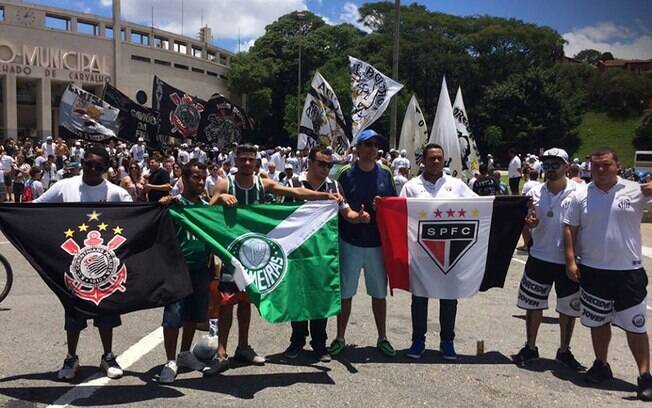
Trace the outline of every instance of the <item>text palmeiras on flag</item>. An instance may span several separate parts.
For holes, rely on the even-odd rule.
[[[478,197],[451,199],[394,198],[383,198],[378,207],[377,216],[390,288],[409,291],[417,296],[442,299],[468,298],[481,290],[503,286],[510,262],[522,229],[527,211],[527,197]]]
[[[5,235],[30,263],[60,300],[65,308],[81,316],[92,317],[104,313],[123,313],[165,305],[183,298],[192,292],[188,274],[171,219],[164,208],[150,205],[91,203],[0,205],[0,227]]]

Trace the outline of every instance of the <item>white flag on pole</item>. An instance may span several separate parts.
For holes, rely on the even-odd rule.
[[[410,173],[413,177],[417,172],[422,160],[422,147],[427,143],[428,137],[427,125],[415,95],[413,95],[407,107],[401,130],[399,144],[399,150],[407,150],[407,156],[411,164]]]
[[[316,72],[304,104],[297,144],[298,150],[309,149],[318,145],[331,146],[338,155],[343,156],[349,147],[350,143],[345,130],[346,125],[342,111],[336,95],[331,87],[318,71]]]
[[[445,166],[449,168],[453,177],[462,178],[462,167],[460,149],[452,106],[448,92],[445,76],[443,79],[435,117],[430,137],[429,142],[438,144],[442,146],[444,150]]]
[[[352,112],[352,131],[353,139],[352,143],[355,144],[358,134],[368,127],[383,115],[391,99],[403,86],[385,75],[371,65],[365,62],[349,56],[352,76],[351,80],[352,96],[353,103]]]
[[[458,87],[457,94],[453,106],[453,114],[455,122],[460,149],[462,168],[463,174],[465,178],[470,179],[474,177],[474,173],[479,170],[480,154],[476,144],[475,137],[471,134],[467,115],[462,96],[461,87]]]

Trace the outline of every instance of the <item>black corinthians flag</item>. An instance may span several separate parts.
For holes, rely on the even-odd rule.
[[[0,204],[0,228],[5,235],[30,263],[67,310],[89,318],[105,313],[123,313],[166,305],[181,299],[192,292],[189,276],[176,236],[175,229],[166,209],[155,205],[92,203],[68,203],[64,204]]]

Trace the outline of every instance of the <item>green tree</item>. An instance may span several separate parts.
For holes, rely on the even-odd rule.
[[[586,49],[581,51],[574,56],[574,59],[584,63],[592,65],[596,65],[600,58],[602,54],[600,51],[593,49]]]

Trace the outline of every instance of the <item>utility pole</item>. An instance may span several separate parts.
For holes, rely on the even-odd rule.
[[[395,18],[394,35],[393,58],[393,68],[392,76],[394,80],[398,82],[399,45],[400,29],[400,0],[395,0]],[[397,122],[398,100],[396,94],[392,102],[390,117],[390,138],[389,149],[398,147],[397,140]]]
[[[120,0],[113,0],[112,4],[113,30],[113,72],[112,85],[117,88],[120,84],[118,76],[121,64],[120,58],[121,52],[121,7]]]

